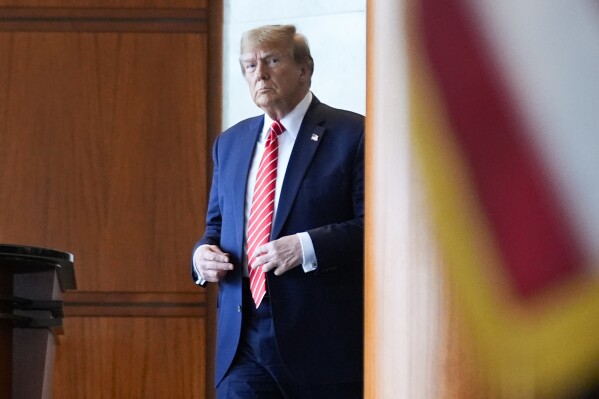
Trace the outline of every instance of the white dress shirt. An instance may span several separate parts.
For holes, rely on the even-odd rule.
[[[275,192],[274,215],[276,215],[279,200],[285,174],[292,150],[302,122],[312,100],[312,93],[308,92],[301,102],[287,115],[279,121],[285,127],[285,131],[278,136],[278,150],[277,173]],[[244,276],[248,276],[246,251],[245,244],[247,236],[247,230],[251,207],[254,188],[259,165],[261,159],[265,149],[265,142],[271,125],[273,121],[269,116],[265,114],[263,128],[258,138],[250,167],[246,189],[245,210],[244,241],[243,272]],[[317,261],[312,240],[307,232],[302,232],[297,234],[301,244],[303,259],[302,266],[305,272],[309,272],[314,271],[317,267]],[[198,248],[194,254],[193,259],[194,267],[199,277],[197,283],[202,284],[205,282],[200,274],[195,261]]]

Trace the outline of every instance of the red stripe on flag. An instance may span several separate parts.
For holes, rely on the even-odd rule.
[[[449,115],[452,131],[468,166],[471,179],[490,224],[495,239],[516,292],[526,297],[581,271],[583,257],[563,209],[560,205],[547,175],[527,138],[525,125],[484,42],[465,5],[461,0],[421,0],[420,15],[426,50]]]

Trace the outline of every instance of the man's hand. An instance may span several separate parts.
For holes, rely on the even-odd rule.
[[[256,251],[257,254],[255,258],[254,268],[261,267],[266,272],[274,269],[274,274],[278,276],[281,275],[295,267],[301,265],[303,258],[301,243],[298,237],[295,235],[286,236],[258,247]]]
[[[218,282],[223,279],[227,272],[233,269],[233,264],[229,263],[229,255],[225,253],[216,245],[203,245],[198,248],[194,254],[194,263],[198,271],[203,279],[209,282]]]

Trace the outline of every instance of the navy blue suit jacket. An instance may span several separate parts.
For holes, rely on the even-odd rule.
[[[364,213],[364,116],[336,109],[321,103],[314,97],[301,125],[287,168],[274,221],[271,239],[306,231],[311,235],[319,267],[315,272],[305,273],[300,265],[280,276],[268,272],[267,277],[276,341],[283,362],[290,373],[300,383],[319,384],[361,381],[363,372],[363,237]],[[215,142],[213,151],[214,171],[207,213],[205,234],[196,246],[213,243],[230,255],[230,260],[235,266],[219,284],[217,339],[216,384],[220,382],[233,360],[241,333],[242,274],[245,192],[249,169],[255,145],[265,118],[260,116],[242,121],[221,134]]]

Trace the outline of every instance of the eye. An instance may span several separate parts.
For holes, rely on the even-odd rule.
[[[274,65],[278,63],[279,62],[279,58],[273,57],[274,58],[269,58],[267,61],[269,65]]]
[[[257,66],[253,63],[246,63],[245,65],[245,69],[249,71],[253,71],[256,67]]]

